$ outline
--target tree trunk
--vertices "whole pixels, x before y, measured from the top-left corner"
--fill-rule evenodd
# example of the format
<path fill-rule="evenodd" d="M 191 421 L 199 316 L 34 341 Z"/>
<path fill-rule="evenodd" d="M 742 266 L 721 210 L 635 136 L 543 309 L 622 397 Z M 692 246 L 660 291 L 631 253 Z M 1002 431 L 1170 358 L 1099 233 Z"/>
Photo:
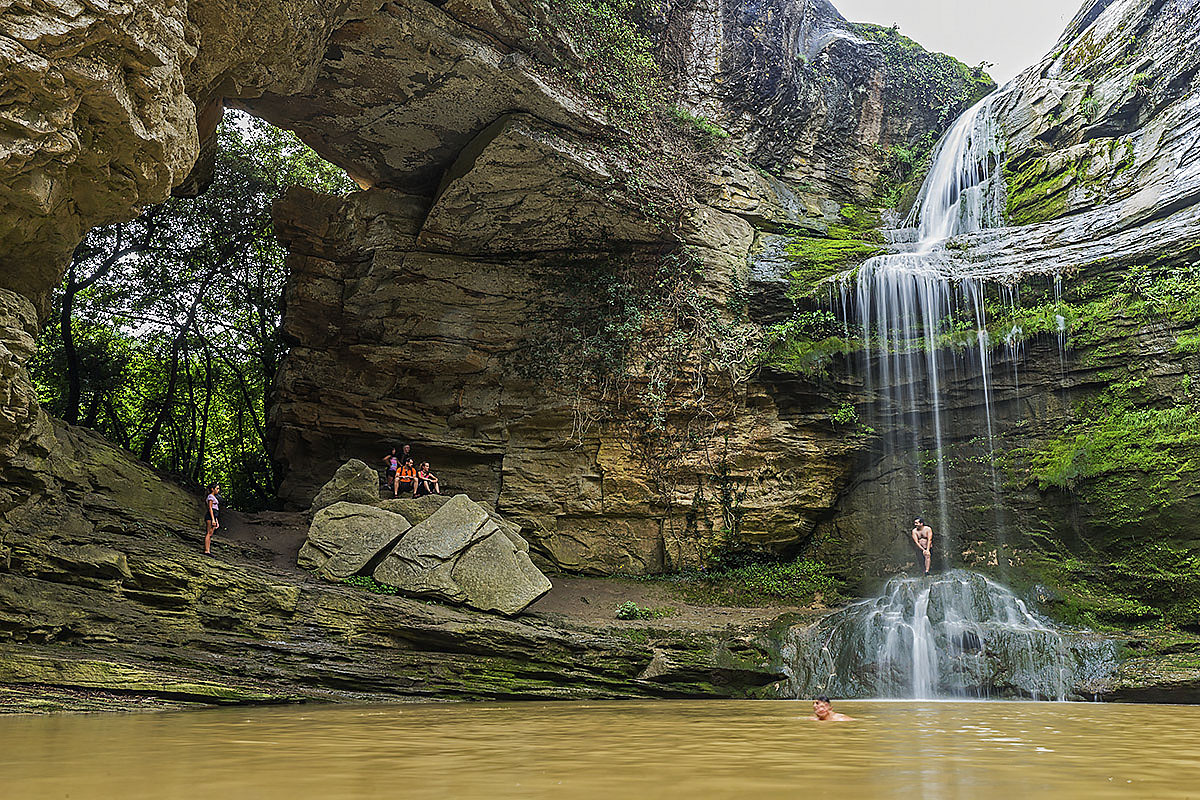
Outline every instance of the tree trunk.
<path fill-rule="evenodd" d="M 74 425 L 78 422 L 81 399 L 81 383 L 79 358 L 74 339 L 73 322 L 74 301 L 79 288 L 76 278 L 75 268 L 73 263 L 68 270 L 68 276 L 64 291 L 60 316 L 60 327 L 66 363 L 67 381 L 67 395 L 62 418 L 68 423 Z"/>
<path fill-rule="evenodd" d="M 127 450 L 132 450 L 132 445 L 124 420 L 122 420 L 119 413 L 111 399 L 105 397 L 104 402 L 104 409 L 112 425 L 112 429 L 114 434 L 117 438 L 118 443 Z"/>
<path fill-rule="evenodd" d="M 192 480 L 200 484 L 207 450 L 207 434 L 213 390 L 211 349 L 206 346 L 204 351 L 205 361 L 205 397 L 201 420 L 201 428 L 199 442 L 199 448 L 195 464 L 195 469 Z"/>
<path fill-rule="evenodd" d="M 164 398 L 139 452 L 139 458 L 148 464 L 168 415 L 170 413 L 177 382 L 178 360 L 185 333 L 181 330 L 173 341 L 171 350 L 168 383 Z"/>
<path fill-rule="evenodd" d="M 88 413 L 83 421 L 82 426 L 91 429 L 96 429 L 98 420 L 99 411 L 103 400 L 101 391 L 93 391 L 91 397 Z"/>

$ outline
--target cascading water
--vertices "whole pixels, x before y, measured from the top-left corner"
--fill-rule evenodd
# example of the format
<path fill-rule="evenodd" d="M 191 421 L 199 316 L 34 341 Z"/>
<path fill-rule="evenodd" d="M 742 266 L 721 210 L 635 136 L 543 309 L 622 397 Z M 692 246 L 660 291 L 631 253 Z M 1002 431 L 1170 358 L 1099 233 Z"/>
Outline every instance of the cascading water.
<path fill-rule="evenodd" d="M 991 112 L 996 95 L 989 96 L 964 113 L 940 142 L 924 184 L 903 229 L 893 233 L 893 241 L 909 241 L 912 251 L 872 257 L 841 283 L 840 309 L 847 326 L 861 325 L 865 390 L 876 398 L 875 427 L 883 433 L 884 457 L 909 466 L 921 496 L 925 496 L 926 466 L 931 464 L 938 514 L 935 524 L 943 560 L 948 555 L 947 544 L 954 542 L 949 505 L 950 488 L 944 448 L 945 424 L 944 398 L 946 367 L 943 350 L 953 336 L 962 334 L 958 319 L 973 325 L 973 351 L 982 378 L 981 399 L 987 421 L 987 448 L 995 461 L 989 341 L 983 282 L 957 273 L 944 245 L 947 238 L 1003 224 L 1004 182 L 998 170 L 1003 156 L 1002 136 Z M 892 508 L 880 510 L 888 517 L 901 519 L 922 513 L 910 507 L 914 497 L 896 498 Z M 999 494 L 999 482 L 993 470 L 993 489 Z M 924 447 L 925 437 L 932 438 L 932 448 Z"/>
<path fill-rule="evenodd" d="M 1017 304 L 1017 291 L 982 269 L 964 270 L 946 247 L 948 238 L 1002 225 L 1005 185 L 998 169 L 1003 160 L 1003 140 L 991 110 L 998 95 L 992 95 L 963 114 L 940 143 L 918 199 L 903 228 L 890 233 L 892 243 L 907 243 L 906 251 L 875 257 L 841 280 L 836 305 L 848 333 L 856 326 L 862 328 L 862 375 L 867 393 L 875 399 L 873 424 L 880 433 L 888 463 L 910 470 L 917 494 L 893 497 L 877 513 L 890 524 L 905 523 L 921 512 L 912 506 L 922 498 L 936 498 L 938 517 L 932 520 L 944 563 L 955 548 L 950 500 L 954 494 L 945 453 L 947 385 L 964 374 L 980 376 L 967 405 L 983 411 L 995 522 L 996 565 L 1003 565 L 1004 524 L 995 457 L 996 434 L 991 361 L 993 344 L 1006 343 L 1015 371 L 1021 331 L 1008 331 L 994 343 L 988 332 L 989 287 L 994 301 Z M 891 579 L 881 596 L 849 606 L 815 626 L 794 628 L 787 634 L 783 649 L 792 697 L 820 694 L 857 697 L 1014 696 L 1059 699 L 1077 695 L 1115 662 L 1112 644 L 1081 634 L 1062 634 L 1036 618 L 1012 592 L 976 573 L 956 570 L 931 577 Z M 968 354 L 963 365 L 950 346 Z"/>
<path fill-rule="evenodd" d="M 1058 632 L 1032 615 L 1024 603 L 1008 590 L 977 573 L 957 569 L 928 579 L 903 577 L 890 580 L 880 596 L 854 604 L 825 618 L 816 626 L 792 628 L 783 645 L 792 697 L 807 697 L 823 694 L 844 697 L 1028 697 L 1036 699 L 1064 699 L 1081 695 L 1111 668 L 1116 654 L 1111 643 L 1088 634 Z"/>

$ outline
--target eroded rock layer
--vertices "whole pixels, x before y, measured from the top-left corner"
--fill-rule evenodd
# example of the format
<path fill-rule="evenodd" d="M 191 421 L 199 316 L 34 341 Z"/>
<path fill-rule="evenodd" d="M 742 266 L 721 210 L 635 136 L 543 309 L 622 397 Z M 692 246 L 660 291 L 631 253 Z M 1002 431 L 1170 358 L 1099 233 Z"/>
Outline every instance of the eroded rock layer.
<path fill-rule="evenodd" d="M 59 428 L 55 460 L 45 471 L 56 473 L 55 500 L 26 504 L 8 516 L 0 540 L 0 685 L 70 687 L 202 703 L 260 703 L 310 699 L 377 700 L 419 696 L 475 698 L 534 697 L 747 696 L 780 677 L 750 631 L 660 634 L 635 640 L 540 619 L 513 620 L 404 598 L 374 595 L 352 586 L 324 581 L 291 567 L 272 566 L 269 552 L 218 533 L 214 545 L 217 558 L 202 554 L 199 503 L 93 435 Z"/>
<path fill-rule="evenodd" d="M 295 126 L 317 150 L 363 174 L 375 188 L 343 201 L 293 194 L 277 206 L 277 227 L 293 252 L 285 328 L 295 344 L 280 375 L 273 419 L 285 501 L 304 507 L 337 463 L 371 455 L 386 441 L 410 441 L 451 487 L 492 503 L 525 527 L 535 554 L 561 569 L 595 572 L 655 572 L 695 563 L 702 551 L 735 531 L 751 545 L 794 550 L 844 489 L 860 438 L 842 435 L 829 420 L 839 389 L 798 385 L 786 409 L 759 383 L 728 383 L 700 351 L 661 380 L 664 394 L 691 396 L 662 410 L 603 396 L 599 415 L 579 413 L 597 397 L 536 373 L 559 374 L 561 360 L 597 358 L 576 352 L 548 354 L 537 344 L 571 314 L 570 301 L 606 314 L 600 294 L 570 298 L 572 275 L 655 264 L 674 250 L 694 260 L 694 306 L 722 323 L 720 336 L 734 338 L 739 313 L 730 311 L 748 291 L 750 254 L 783 225 L 823 238 L 877 190 L 887 148 L 933 137 L 949 120 L 944 109 L 966 105 L 988 82 L 960 65 L 907 101 L 914 80 L 896 69 L 876 30 L 848 25 L 827 3 L 715 4 L 700 1 L 674 5 L 661 21 L 661 46 L 680 55 L 670 66 L 684 90 L 680 101 L 727 128 L 734 136 L 708 153 L 693 190 L 703 198 L 672 228 L 647 208 L 643 183 L 666 179 L 627 143 L 641 134 L 608 126 L 596 106 L 519 48 L 529 45 L 484 23 L 490 38 L 464 26 L 458 7 L 392 7 L 367 26 L 348 26 L 337 33 L 311 93 L 253 100 L 249 109 Z M 643 452 L 647 420 L 662 414 L 655 433 L 679 449 L 666 463 Z M 650 396 L 645 368 L 634 368 L 628 397 Z M 744 361 L 753 359 L 755 328 L 742 327 Z M 910 42 L 910 58 L 935 60 Z M 649 345 L 631 359 L 659 359 Z"/>

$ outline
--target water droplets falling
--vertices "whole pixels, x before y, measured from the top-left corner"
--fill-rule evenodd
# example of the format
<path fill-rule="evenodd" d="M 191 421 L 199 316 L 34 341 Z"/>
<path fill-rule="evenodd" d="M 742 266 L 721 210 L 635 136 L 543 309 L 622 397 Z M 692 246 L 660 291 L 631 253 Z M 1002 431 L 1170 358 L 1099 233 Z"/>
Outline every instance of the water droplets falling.
<path fill-rule="evenodd" d="M 848 340 L 857 331 L 862 343 L 860 371 L 889 469 L 908 469 L 916 496 L 889 497 L 889 508 L 877 509 L 883 525 L 892 525 L 921 513 L 913 504 L 936 498 L 939 517 L 934 523 L 943 561 L 959 551 L 950 500 L 956 497 L 946 451 L 948 394 L 955 394 L 955 411 L 982 412 L 971 447 L 985 446 L 994 513 L 991 563 L 1003 571 L 1007 560 L 1001 488 L 996 462 L 997 428 L 993 358 L 1000 355 L 1012 362 L 1012 389 L 1019 391 L 1024 335 L 1018 274 L 1007 282 L 988 270 L 973 269 L 956 251 L 952 237 L 1003 225 L 1004 194 L 1002 137 L 991 112 L 994 95 L 964 113 L 940 143 L 931 168 L 904 229 L 887 232 L 889 242 L 906 250 L 869 259 L 830 292 L 829 306 L 841 317 Z M 1069 638 L 1040 622 L 1013 593 L 975 573 L 956 570 L 930 578 L 892 578 L 881 596 L 846 607 L 815 626 L 792 629 L 784 645 L 795 695 L 914 697 L 1011 695 L 1061 699 L 1089 675 L 1112 664 L 1111 646 Z M 1061 315 L 1062 281 L 1056 275 L 1052 284 L 1061 367 L 1065 363 L 1068 323 Z M 1010 320 L 989 334 L 990 310 Z"/>
<path fill-rule="evenodd" d="M 953 359 L 943 352 L 950 341 L 969 335 L 982 381 L 980 399 L 985 411 L 988 450 L 994 452 L 993 391 L 991 380 L 992 342 L 989 337 L 985 285 L 981 279 L 962 275 L 946 246 L 946 239 L 1003 223 L 1004 181 L 999 169 L 1004 149 L 999 128 L 991 113 L 994 96 L 985 99 L 962 115 L 939 144 L 928 175 L 902 230 L 888 237 L 894 242 L 909 242 L 910 251 L 880 256 L 868 260 L 844 282 L 833 308 L 840 313 L 847 327 L 860 326 L 863 346 L 862 374 L 867 393 L 875 398 L 876 427 L 883 432 L 884 458 L 910 464 L 920 496 L 927 496 L 931 478 L 938 508 L 939 546 L 943 560 L 953 551 L 953 523 L 949 506 L 950 489 L 945 446 L 945 396 Z M 883 511 L 889 519 L 922 513 L 916 508 L 896 508 Z"/>
<path fill-rule="evenodd" d="M 857 603 L 829 616 L 817 626 L 792 628 L 784 642 L 793 696 L 902 697 L 910 698 L 1023 696 L 1035 699 L 1064 699 L 1111 668 L 1115 655 L 1112 644 L 1086 634 L 1064 634 L 1044 624 L 1012 592 L 976 573 L 957 570 L 929 579 L 901 577 L 890 580 L 880 596 Z"/>

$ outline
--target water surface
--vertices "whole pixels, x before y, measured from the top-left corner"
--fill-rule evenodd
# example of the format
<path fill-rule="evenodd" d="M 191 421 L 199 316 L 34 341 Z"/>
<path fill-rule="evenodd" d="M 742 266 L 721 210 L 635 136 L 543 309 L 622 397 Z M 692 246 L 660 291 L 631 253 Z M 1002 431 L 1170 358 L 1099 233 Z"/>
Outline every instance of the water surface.
<path fill-rule="evenodd" d="M 1102 798 L 1109 797 L 1200 798 L 1200 707 L 1008 702 L 843 702 L 836 708 L 860 718 L 852 723 L 814 723 L 803 718 L 810 712 L 807 702 L 666 701 L 662 702 L 443 704 L 266 708 L 147 714 L 0 718 L 0 775 L 4 798 L 179 798 L 283 800 L 379 797 L 416 798 L 603 798 L 870 798 L 909 797 Z"/>

